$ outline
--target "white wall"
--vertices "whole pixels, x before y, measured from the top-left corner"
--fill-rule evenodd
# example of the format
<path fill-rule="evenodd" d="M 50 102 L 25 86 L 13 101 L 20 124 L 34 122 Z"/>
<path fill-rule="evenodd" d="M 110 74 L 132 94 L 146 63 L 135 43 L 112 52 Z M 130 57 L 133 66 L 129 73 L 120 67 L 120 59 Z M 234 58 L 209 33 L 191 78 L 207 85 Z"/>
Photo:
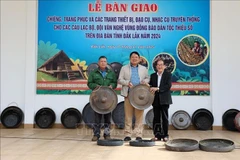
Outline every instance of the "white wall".
<path fill-rule="evenodd" d="M 36 95 L 36 65 L 37 43 L 37 1 L 14 1 L 1 1 L 1 111 L 8 106 L 10 102 L 17 102 L 19 106 L 25 113 L 25 124 L 33 124 L 35 112 L 42 107 L 52 107 L 57 116 L 56 123 L 60 123 L 60 118 L 62 111 L 69 107 L 74 106 L 81 111 L 88 102 L 89 96 L 83 95 Z M 206 108 L 212 111 L 215 119 L 214 126 L 222 126 L 222 115 L 227 109 L 232 108 L 240 109 L 240 101 L 236 98 L 240 97 L 237 93 L 239 88 L 236 81 L 240 80 L 240 76 L 238 73 L 238 58 L 240 58 L 238 42 L 240 42 L 237 38 L 240 37 L 238 29 L 240 28 L 238 20 L 240 16 L 240 1 L 212 1 L 211 44 L 211 96 L 202 97 L 198 96 L 173 96 L 174 103 L 170 109 L 170 117 L 176 110 L 185 110 L 191 115 L 197 109 L 202 108 Z M 119 95 L 119 102 L 123 100 Z"/>
<path fill-rule="evenodd" d="M 239 95 L 240 88 L 238 84 L 240 80 L 239 68 L 239 64 L 240 52 L 239 47 L 240 39 L 239 41 L 240 33 L 239 31 L 240 25 L 239 19 L 240 15 L 240 1 L 212 1 L 212 27 L 211 31 L 212 35 L 211 39 L 212 57 L 211 56 L 212 68 L 211 72 L 212 74 L 212 109 L 214 114 L 215 120 L 215 124 L 220 125 L 222 124 L 221 117 L 226 110 L 231 108 L 235 108 L 240 110 L 240 93 Z"/>
<path fill-rule="evenodd" d="M 11 1 L 12 2 L 5 1 L 1 1 L 1 108 L 7 107 L 10 102 L 16 102 L 20 108 L 24 109 L 25 103 L 25 83 L 26 77 L 25 79 L 26 53 L 26 31 L 27 33 L 26 26 L 27 28 L 26 19 L 26 2 L 22 1 L 17 2 Z"/>

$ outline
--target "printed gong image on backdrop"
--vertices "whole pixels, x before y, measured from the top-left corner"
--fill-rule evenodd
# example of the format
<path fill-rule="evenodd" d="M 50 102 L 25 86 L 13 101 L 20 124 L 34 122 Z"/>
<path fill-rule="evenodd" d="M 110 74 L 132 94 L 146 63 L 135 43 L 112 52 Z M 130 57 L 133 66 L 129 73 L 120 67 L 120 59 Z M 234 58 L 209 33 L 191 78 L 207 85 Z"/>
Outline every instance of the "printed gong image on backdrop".
<path fill-rule="evenodd" d="M 148 69 L 149 75 L 155 71 L 154 66 L 154 62 L 159 58 L 164 59 L 166 66 L 166 70 L 172 73 L 172 95 L 193 95 L 206 96 L 210 95 L 210 7 L 210 0 L 192 1 L 146 1 L 142 0 L 130 1 L 89 0 L 61 1 L 52 1 L 38 0 L 38 22 L 37 79 L 36 94 L 65 94 L 69 95 L 84 94 L 91 94 L 91 90 L 87 86 L 87 81 L 89 73 L 98 67 L 98 58 L 103 55 L 107 57 L 107 68 L 113 70 L 118 77 L 121 67 L 129 63 L 129 54 L 133 51 L 139 52 L 140 56 L 140 64 L 144 66 Z M 119 94 L 121 89 L 121 84 L 116 89 L 116 93 Z"/>

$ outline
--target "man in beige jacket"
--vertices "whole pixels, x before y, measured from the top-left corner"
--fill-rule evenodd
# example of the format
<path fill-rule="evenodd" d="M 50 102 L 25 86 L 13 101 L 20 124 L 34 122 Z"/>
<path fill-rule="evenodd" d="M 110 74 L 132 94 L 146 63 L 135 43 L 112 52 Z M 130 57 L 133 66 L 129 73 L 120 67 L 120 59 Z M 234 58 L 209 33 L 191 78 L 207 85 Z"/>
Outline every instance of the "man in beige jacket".
<path fill-rule="evenodd" d="M 122 86 L 121 95 L 125 98 L 124 102 L 125 118 L 125 131 L 124 129 L 125 136 L 124 141 L 129 141 L 131 140 L 132 132 L 132 119 L 134 114 L 135 116 L 135 126 L 133 132 L 136 136 L 136 140 L 140 140 L 142 139 L 143 125 L 142 120 L 143 122 L 143 116 L 144 110 L 140 110 L 135 108 L 131 105 L 129 101 L 128 94 L 131 88 L 139 84 L 145 84 L 149 82 L 149 79 L 148 72 L 147 68 L 139 64 L 140 60 L 140 56 L 138 52 L 135 51 L 130 53 L 130 64 L 126 65 L 122 67 L 120 72 L 118 81 Z"/>

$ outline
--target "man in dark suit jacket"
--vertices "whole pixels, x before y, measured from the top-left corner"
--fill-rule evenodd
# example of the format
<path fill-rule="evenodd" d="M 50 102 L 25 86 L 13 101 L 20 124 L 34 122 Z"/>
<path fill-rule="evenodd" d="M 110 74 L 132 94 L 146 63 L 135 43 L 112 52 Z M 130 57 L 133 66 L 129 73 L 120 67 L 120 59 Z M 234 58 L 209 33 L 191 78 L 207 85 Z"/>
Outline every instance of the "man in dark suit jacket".
<path fill-rule="evenodd" d="M 153 107 L 154 116 L 153 123 L 153 132 L 155 137 L 151 140 L 159 140 L 168 141 L 169 137 L 168 132 L 168 127 L 169 123 L 168 118 L 168 113 L 169 105 L 172 104 L 171 91 L 170 92 L 171 84 L 171 77 L 172 77 L 171 73 L 166 71 L 165 69 L 166 67 L 163 60 L 159 59 L 155 64 L 156 64 L 156 69 L 158 71 L 152 74 L 151 73 L 149 85 L 151 86 L 150 91 L 155 94 L 154 101 L 152 105 Z"/>

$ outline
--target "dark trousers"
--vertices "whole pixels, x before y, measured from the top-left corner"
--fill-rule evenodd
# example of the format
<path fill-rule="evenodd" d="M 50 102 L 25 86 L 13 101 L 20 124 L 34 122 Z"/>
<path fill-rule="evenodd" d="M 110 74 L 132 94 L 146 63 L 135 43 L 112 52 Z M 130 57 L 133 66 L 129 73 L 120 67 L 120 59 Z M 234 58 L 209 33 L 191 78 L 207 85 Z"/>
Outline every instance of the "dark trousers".
<path fill-rule="evenodd" d="M 109 136 L 110 134 L 111 117 L 111 113 L 105 114 L 100 114 L 96 112 L 94 112 L 95 114 L 95 123 L 93 124 L 93 128 L 94 136 L 100 137 L 101 129 L 101 128 L 104 124 L 104 136 Z M 102 123 L 101 124 L 102 118 L 102 117 L 104 118 L 104 122 Z"/>
<path fill-rule="evenodd" d="M 153 111 L 154 115 L 153 122 L 153 132 L 155 137 L 159 139 L 169 136 L 168 133 L 168 128 L 169 124 L 168 117 L 168 113 L 169 105 L 159 105 L 157 106 L 153 106 Z"/>

